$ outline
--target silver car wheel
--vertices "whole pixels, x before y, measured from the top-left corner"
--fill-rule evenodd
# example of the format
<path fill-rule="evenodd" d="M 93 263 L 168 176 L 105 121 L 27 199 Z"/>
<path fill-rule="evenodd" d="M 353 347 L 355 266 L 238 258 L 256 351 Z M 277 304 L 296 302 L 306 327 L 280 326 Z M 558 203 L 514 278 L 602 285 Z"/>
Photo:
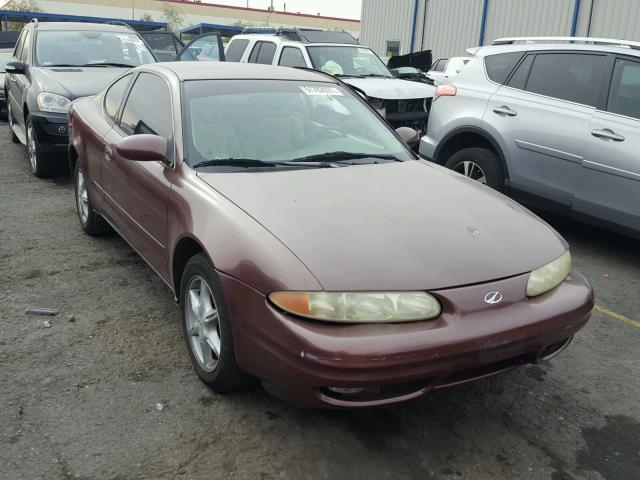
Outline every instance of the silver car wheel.
<path fill-rule="evenodd" d="M 480 166 L 476 163 L 471 161 L 463 161 L 454 166 L 453 170 L 463 175 L 479 182 L 486 185 L 487 183 L 486 176 L 484 172 Z"/>
<path fill-rule="evenodd" d="M 220 356 L 221 344 L 219 314 L 210 288 L 205 279 L 200 276 L 195 276 L 188 282 L 185 306 L 185 313 L 187 334 L 189 335 L 191 349 L 200 367 L 207 372 L 213 372 L 217 367 Z"/>
<path fill-rule="evenodd" d="M 34 135 L 32 123 L 28 123 L 27 130 L 27 142 L 28 150 L 31 166 L 34 172 L 37 170 L 37 156 L 35 140 Z"/>
<path fill-rule="evenodd" d="M 79 169 L 77 174 L 76 195 L 77 206 L 81 222 L 86 225 L 87 221 L 89 212 L 89 202 L 88 195 L 85 178 L 82 169 Z"/>

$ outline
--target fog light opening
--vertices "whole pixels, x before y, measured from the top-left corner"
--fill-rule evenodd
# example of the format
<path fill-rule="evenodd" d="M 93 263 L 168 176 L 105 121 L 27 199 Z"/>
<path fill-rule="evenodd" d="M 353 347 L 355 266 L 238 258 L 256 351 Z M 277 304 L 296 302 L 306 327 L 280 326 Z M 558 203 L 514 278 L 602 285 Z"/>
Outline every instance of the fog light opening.
<path fill-rule="evenodd" d="M 365 389 L 361 387 L 327 387 L 327 389 L 335 393 L 342 395 L 356 395 L 362 393 Z"/>

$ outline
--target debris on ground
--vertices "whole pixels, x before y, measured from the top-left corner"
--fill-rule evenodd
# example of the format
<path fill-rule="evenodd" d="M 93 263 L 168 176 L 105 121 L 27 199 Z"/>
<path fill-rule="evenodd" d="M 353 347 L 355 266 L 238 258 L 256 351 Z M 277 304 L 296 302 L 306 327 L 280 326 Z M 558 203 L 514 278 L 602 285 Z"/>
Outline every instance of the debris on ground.
<path fill-rule="evenodd" d="M 24 313 L 27 315 L 33 315 L 54 316 L 59 314 L 57 313 L 59 313 L 57 309 L 49 308 L 27 307 L 29 308 L 26 308 Z"/>
<path fill-rule="evenodd" d="M 43 327 L 46 328 L 51 328 L 52 326 L 51 322 L 49 320 L 45 320 L 43 323 Z"/>
<path fill-rule="evenodd" d="M 67 320 L 69 322 L 75 322 L 75 316 L 73 314 L 69 314 L 71 315 L 68 315 Z"/>
<path fill-rule="evenodd" d="M 164 409 L 164 405 L 161 403 L 156 403 L 155 405 L 155 409 L 159 411 L 162 411 Z"/>

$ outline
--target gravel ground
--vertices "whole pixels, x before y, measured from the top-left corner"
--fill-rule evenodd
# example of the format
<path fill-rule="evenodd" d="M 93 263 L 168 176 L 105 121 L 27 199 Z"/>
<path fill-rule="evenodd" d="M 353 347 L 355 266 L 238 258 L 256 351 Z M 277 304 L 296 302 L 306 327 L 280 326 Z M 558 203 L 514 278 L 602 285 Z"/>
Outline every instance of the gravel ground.
<path fill-rule="evenodd" d="M 117 235 L 95 240 L 83 234 L 77 221 L 70 178 L 39 180 L 30 174 L 24 148 L 11 144 L 6 125 L 0 131 L 0 264 L 5 277 L 0 292 L 0 479 L 221 479 L 431 479 L 598 479 L 617 480 L 640 479 L 640 378 L 637 367 L 640 332 L 640 250 L 636 241 L 564 220 L 548 219 L 571 242 L 576 266 L 593 282 L 600 308 L 566 351 L 548 365 L 525 367 L 484 381 L 434 393 L 415 401 L 388 408 L 352 412 L 301 410 L 258 390 L 222 396 L 210 392 L 193 374 L 178 324 L 178 309 L 165 285 Z M 61 313 L 54 317 L 25 316 L 25 307 L 54 307 Z"/>

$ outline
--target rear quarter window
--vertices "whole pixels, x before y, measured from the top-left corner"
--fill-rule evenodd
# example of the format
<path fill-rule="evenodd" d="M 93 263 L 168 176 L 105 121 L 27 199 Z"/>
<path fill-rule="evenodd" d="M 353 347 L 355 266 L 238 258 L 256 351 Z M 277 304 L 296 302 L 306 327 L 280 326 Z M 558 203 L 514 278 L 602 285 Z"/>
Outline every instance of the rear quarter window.
<path fill-rule="evenodd" d="M 228 47 L 225 55 L 226 61 L 235 62 L 239 62 L 241 59 L 247 46 L 249 43 L 249 39 L 239 39 L 231 42 Z"/>
<path fill-rule="evenodd" d="M 488 78 L 492 81 L 500 84 L 504 84 L 515 66 L 523 55 L 523 52 L 509 52 L 507 53 L 485 56 L 485 65 Z"/>

